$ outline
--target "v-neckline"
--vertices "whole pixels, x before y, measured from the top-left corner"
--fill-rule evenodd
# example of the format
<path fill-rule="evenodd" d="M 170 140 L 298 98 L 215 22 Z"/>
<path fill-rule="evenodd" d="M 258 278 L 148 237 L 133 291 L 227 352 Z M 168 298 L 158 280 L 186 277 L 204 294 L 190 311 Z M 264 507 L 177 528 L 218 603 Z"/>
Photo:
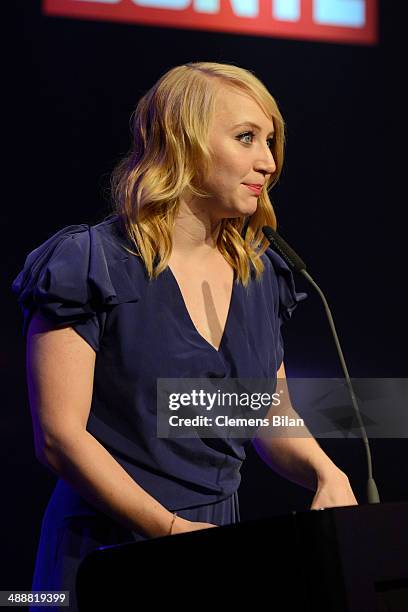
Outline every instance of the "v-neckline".
<path fill-rule="evenodd" d="M 222 347 L 224 341 L 231 317 L 231 311 L 232 309 L 235 291 L 236 277 L 236 272 L 234 268 L 233 273 L 233 280 L 230 299 L 227 315 L 223 331 L 220 342 L 218 348 L 213 345 L 199 332 L 194 323 L 189 312 L 186 304 L 181 290 L 177 280 L 169 265 L 168 264 L 166 270 L 167 270 L 175 285 L 181 302 L 188 319 L 192 328 L 195 332 L 198 337 L 209 347 L 218 354 L 220 354 Z"/>

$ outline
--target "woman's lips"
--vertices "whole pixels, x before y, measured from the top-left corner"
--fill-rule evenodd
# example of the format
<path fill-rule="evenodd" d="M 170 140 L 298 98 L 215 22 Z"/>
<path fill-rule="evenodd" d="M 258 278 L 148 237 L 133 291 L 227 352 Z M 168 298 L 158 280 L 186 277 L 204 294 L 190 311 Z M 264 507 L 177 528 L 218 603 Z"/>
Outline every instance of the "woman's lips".
<path fill-rule="evenodd" d="M 253 185 L 242 184 L 245 186 L 252 192 L 256 194 L 256 195 L 260 195 L 261 191 L 262 191 L 262 187 Z"/>

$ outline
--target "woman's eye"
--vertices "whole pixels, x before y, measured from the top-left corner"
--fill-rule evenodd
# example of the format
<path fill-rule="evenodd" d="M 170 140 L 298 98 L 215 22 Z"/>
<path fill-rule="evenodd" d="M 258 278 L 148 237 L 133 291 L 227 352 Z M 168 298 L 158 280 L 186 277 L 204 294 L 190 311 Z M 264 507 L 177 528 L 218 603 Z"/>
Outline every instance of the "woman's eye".
<path fill-rule="evenodd" d="M 254 135 L 254 133 L 252 132 L 247 132 L 242 134 L 237 138 L 241 139 L 245 137 L 249 137 L 249 135 L 252 139 Z"/>
<path fill-rule="evenodd" d="M 239 138 L 238 139 L 246 138 L 247 137 L 251 137 L 252 140 L 255 135 L 254 132 L 246 132 L 237 137 Z M 269 138 L 268 140 L 267 138 L 268 146 L 271 150 L 273 146 L 273 138 Z M 250 144 L 250 141 L 249 143 L 247 142 L 246 144 Z"/>

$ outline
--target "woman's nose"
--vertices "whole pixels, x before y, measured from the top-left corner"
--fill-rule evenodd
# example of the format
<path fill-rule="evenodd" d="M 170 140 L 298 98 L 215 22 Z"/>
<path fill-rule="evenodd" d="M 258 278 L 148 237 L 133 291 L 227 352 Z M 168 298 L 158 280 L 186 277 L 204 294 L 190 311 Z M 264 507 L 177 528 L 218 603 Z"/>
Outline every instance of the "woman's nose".
<path fill-rule="evenodd" d="M 261 171 L 268 174 L 273 174 L 276 170 L 276 164 L 272 153 L 269 149 L 269 153 L 266 153 L 264 157 L 260 160 L 259 159 L 256 165 L 256 170 Z"/>

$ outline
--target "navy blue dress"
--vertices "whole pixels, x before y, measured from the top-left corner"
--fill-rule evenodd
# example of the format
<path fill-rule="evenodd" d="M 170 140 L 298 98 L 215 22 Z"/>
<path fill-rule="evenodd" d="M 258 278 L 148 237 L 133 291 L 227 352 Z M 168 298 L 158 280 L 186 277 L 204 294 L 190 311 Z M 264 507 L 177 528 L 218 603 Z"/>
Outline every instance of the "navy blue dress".
<path fill-rule="evenodd" d="M 223 525 L 239 521 L 238 491 L 241 468 L 248 439 L 219 440 L 192 438 L 165 439 L 156 437 L 156 383 L 158 378 L 274 378 L 283 360 L 282 323 L 290 318 L 297 303 L 308 295 L 296 292 L 292 274 L 283 259 L 269 248 L 262 256 L 265 270 L 260 281 L 256 281 L 254 271 L 247 289 L 234 278 L 232 297 L 222 340 L 218 351 L 199 334 L 188 313 L 177 281 L 168 266 L 155 280 L 150 281 L 141 258 L 127 252 L 125 247 L 133 248 L 123 233 L 117 215 L 111 215 L 96 226 L 72 225 L 60 230 L 28 255 L 24 267 L 11 285 L 24 313 L 23 333 L 25 338 L 32 312 L 37 309 L 58 328 L 69 325 L 96 351 L 93 397 L 87 429 L 111 454 L 136 482 L 168 509 L 187 519 Z M 44 516 L 32 589 L 70 589 L 72 599 L 75 572 L 81 558 L 94 548 L 143 538 L 142 534 L 126 530 L 92 507 L 65 482 L 59 478 Z"/>

